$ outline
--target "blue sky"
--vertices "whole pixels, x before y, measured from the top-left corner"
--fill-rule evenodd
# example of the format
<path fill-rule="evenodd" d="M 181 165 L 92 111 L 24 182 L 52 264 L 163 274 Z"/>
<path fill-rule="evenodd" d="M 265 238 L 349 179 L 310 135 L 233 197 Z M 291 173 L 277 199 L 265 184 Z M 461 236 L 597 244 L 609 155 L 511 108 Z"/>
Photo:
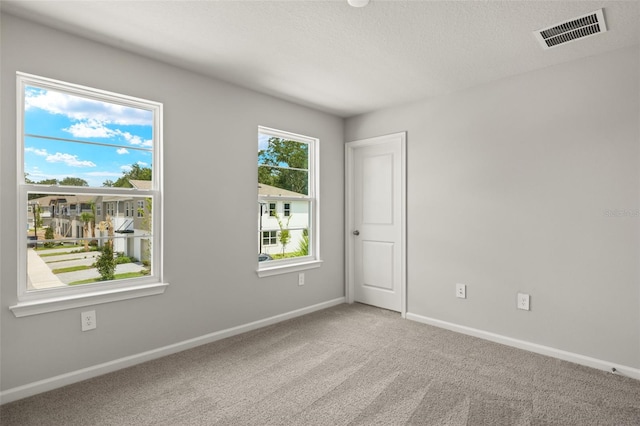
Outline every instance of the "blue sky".
<path fill-rule="evenodd" d="M 266 149 L 268 146 L 268 141 L 271 136 L 262 133 L 258 133 L 258 151 Z"/>
<path fill-rule="evenodd" d="M 24 169 L 30 179 L 37 182 L 46 179 L 54 178 L 60 180 L 68 176 L 81 178 L 87 181 L 90 186 L 101 186 L 104 181 L 108 179 L 115 181 L 134 164 L 138 164 L 142 167 L 152 167 L 152 125 L 153 115 L 151 111 L 123 106 L 67 94 L 55 91 L 28 86 L 25 90 L 24 132 Z M 70 141 L 61 141 L 28 136 L 28 134 L 65 139 Z M 94 143 L 110 144 L 115 146 L 94 145 Z"/>

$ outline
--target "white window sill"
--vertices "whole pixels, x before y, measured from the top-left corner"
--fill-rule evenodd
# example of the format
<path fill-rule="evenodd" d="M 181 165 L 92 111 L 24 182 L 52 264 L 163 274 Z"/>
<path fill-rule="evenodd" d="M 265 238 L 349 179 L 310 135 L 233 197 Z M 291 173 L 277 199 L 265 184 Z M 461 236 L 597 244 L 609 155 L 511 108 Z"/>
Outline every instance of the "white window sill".
<path fill-rule="evenodd" d="M 75 295 L 40 299 L 20 302 L 13 306 L 8 307 L 16 317 L 22 317 L 75 308 L 135 298 L 161 294 L 165 291 L 169 284 L 167 283 L 153 283 L 123 288 L 92 292 Z"/>
<path fill-rule="evenodd" d="M 288 264 L 278 265 L 266 267 L 262 267 L 257 270 L 258 277 L 265 277 L 283 274 L 287 273 L 296 272 L 302 271 L 310 269 L 318 268 L 322 265 L 322 260 L 311 260 L 311 261 Z"/>

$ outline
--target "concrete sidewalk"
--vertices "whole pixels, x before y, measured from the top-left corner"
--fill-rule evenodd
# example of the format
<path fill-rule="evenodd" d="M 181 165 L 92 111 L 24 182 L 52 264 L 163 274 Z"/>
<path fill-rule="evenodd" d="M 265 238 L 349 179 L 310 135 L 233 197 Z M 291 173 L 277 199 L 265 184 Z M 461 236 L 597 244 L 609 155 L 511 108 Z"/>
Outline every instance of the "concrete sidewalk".
<path fill-rule="evenodd" d="M 27 258 L 28 272 L 27 276 L 28 284 L 28 290 L 51 288 L 65 286 L 65 284 L 52 272 L 50 268 L 35 251 L 32 247 L 27 250 Z"/>

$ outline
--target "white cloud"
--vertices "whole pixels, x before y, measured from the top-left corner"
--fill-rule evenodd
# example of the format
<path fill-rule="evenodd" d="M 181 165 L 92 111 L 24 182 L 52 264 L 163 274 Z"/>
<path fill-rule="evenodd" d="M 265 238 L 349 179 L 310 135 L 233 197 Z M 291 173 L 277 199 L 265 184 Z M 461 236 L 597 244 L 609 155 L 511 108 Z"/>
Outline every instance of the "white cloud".
<path fill-rule="evenodd" d="M 145 147 L 152 147 L 153 141 L 151 140 L 145 140 L 140 137 L 141 136 L 136 135 L 132 135 L 128 132 L 123 132 L 119 130 L 116 131 L 128 142 L 132 145 L 140 146 Z"/>
<path fill-rule="evenodd" d="M 129 165 L 124 165 L 120 166 L 120 169 L 125 172 L 128 172 L 132 170 L 131 166 Z"/>
<path fill-rule="evenodd" d="M 116 152 L 121 155 L 125 154 L 129 154 L 129 151 L 125 148 L 118 148 Z"/>
<path fill-rule="evenodd" d="M 75 137 L 80 138 L 89 138 L 93 137 L 102 138 L 108 138 L 118 134 L 113 130 L 106 127 L 104 122 L 99 121 L 95 119 L 90 119 L 85 121 L 81 121 L 63 130 L 70 133 Z"/>
<path fill-rule="evenodd" d="M 39 149 L 31 147 L 25 147 L 24 151 L 27 152 L 31 152 L 39 156 L 45 156 L 49 155 L 46 149 Z"/>
<path fill-rule="evenodd" d="M 33 88 L 27 88 L 25 95 L 25 107 L 27 110 L 31 108 L 38 108 L 54 114 L 65 115 L 71 119 L 80 121 L 94 119 L 104 123 L 111 123 L 123 125 L 152 125 L 152 114 L 150 111 L 123 106 L 80 97 L 49 90 Z"/>
<path fill-rule="evenodd" d="M 91 161 L 85 160 L 79 160 L 77 155 L 73 155 L 64 153 L 56 152 L 56 154 L 46 156 L 46 161 L 52 163 L 63 163 L 71 167 L 96 167 L 96 164 Z"/>
<path fill-rule="evenodd" d="M 131 133 L 123 131 L 119 129 L 112 129 L 106 126 L 109 123 L 94 119 L 88 119 L 86 120 L 80 121 L 63 130 L 78 138 L 110 138 L 121 137 L 131 145 L 143 147 L 152 147 L 154 141 L 150 140 L 146 140 L 137 135 L 132 135 Z"/>
<path fill-rule="evenodd" d="M 149 164 L 145 162 L 141 161 L 137 161 L 137 164 L 142 167 L 147 167 Z"/>

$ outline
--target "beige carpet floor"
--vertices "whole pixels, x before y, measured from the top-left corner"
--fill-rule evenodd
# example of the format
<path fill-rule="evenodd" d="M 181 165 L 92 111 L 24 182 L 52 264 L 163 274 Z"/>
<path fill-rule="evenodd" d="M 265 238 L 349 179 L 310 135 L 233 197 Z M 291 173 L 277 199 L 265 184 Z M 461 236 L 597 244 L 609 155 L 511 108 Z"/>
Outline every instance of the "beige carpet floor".
<path fill-rule="evenodd" d="M 0 425 L 419 425 L 640 425 L 640 381 L 588 368 L 402 319 L 396 313 L 358 304 L 342 305 L 203 346 L 5 405 L 0 408 Z"/>

